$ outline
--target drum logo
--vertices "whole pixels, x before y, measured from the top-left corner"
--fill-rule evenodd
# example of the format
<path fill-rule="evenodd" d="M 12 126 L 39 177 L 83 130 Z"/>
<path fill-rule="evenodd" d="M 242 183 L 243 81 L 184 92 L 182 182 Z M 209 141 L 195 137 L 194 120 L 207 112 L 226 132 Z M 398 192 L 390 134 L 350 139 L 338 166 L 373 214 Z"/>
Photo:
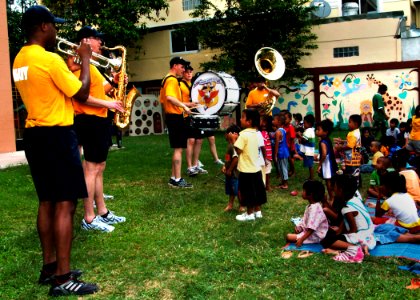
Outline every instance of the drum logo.
<path fill-rule="evenodd" d="M 199 80 L 199 81 L 194 83 L 194 87 L 196 86 L 200 86 L 198 90 L 198 102 L 203 105 L 205 110 L 214 106 L 218 104 L 219 98 L 219 92 L 218 85 L 222 84 L 221 79 L 211 78 L 203 80 Z"/>

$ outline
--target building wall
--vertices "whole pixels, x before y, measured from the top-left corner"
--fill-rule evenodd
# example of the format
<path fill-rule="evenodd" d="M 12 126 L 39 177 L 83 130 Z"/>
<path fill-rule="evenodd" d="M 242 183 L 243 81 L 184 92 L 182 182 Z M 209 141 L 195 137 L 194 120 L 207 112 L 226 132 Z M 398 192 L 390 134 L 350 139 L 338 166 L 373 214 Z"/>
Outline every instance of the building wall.
<path fill-rule="evenodd" d="M 314 28 L 313 31 L 318 37 L 317 43 L 319 48 L 313 51 L 311 56 L 304 57 L 301 62 L 304 67 L 308 68 L 334 66 L 363 64 L 375 62 L 382 62 L 401 61 L 401 40 L 395 37 L 400 19 L 399 17 L 391 18 L 387 17 L 378 19 L 367 19 L 346 21 L 323 24 Z M 339 47 L 350 47 L 353 46 L 359 46 L 359 56 L 336 58 L 333 57 L 333 49 Z"/>
<path fill-rule="evenodd" d="M 9 55 L 8 34 L 7 23 L 6 0 L 0 0 L 0 57 L 2 58 L 0 61 L 0 68 L 2 75 L 0 78 L 0 118 L 1 122 L 0 131 L 0 153 L 8 152 L 12 152 L 16 150 L 15 135 L 14 124 L 13 107 L 11 83 L 11 67 L 9 61 Z"/>

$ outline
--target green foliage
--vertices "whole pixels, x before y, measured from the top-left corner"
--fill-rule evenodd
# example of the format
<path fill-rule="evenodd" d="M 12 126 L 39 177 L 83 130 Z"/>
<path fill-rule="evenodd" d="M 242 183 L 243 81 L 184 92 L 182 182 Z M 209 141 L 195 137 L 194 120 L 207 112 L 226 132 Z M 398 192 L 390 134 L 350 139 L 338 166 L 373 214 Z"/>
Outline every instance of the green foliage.
<path fill-rule="evenodd" d="M 281 53 L 286 63 L 286 72 L 284 76 L 285 81 L 303 77 L 306 73 L 299 64 L 299 60 L 304 56 L 310 55 L 310 50 L 318 48 L 315 43 L 316 35 L 310 30 L 316 21 L 310 17 L 311 7 L 305 6 L 307 0 L 291 0 L 287 1 L 269 0 L 227 0 L 224 9 L 219 9 L 211 3 L 212 1 L 204 0 L 200 6 L 192 13 L 192 17 L 201 19 L 185 26 L 190 29 L 195 30 L 199 41 L 203 48 L 220 49 L 221 53 L 214 56 L 211 61 L 202 64 L 203 69 L 212 69 L 232 72 L 242 82 L 246 82 L 255 77 L 254 57 L 257 50 L 263 47 L 272 47 Z"/>
<path fill-rule="evenodd" d="M 9 2 L 14 2 L 19 8 L 12 10 L 10 3 L 8 3 L 7 8 L 8 33 L 9 41 L 10 63 L 12 65 L 15 57 L 23 45 L 25 41 L 24 35 L 21 29 L 21 21 L 22 15 L 26 8 L 37 3 L 35 0 L 22 0 L 20 1 L 9 1 Z"/>
<path fill-rule="evenodd" d="M 167 9 L 168 5 L 166 0 L 141 0 L 136 1 L 110 0 L 97 1 L 93 0 L 62 0 L 58 1 L 52 0 L 46 0 L 42 2 L 53 11 L 53 13 L 68 20 L 67 24 L 63 26 L 62 31 L 65 38 L 71 39 L 75 37 L 77 29 L 86 25 L 92 25 L 102 32 L 106 33 L 106 43 L 111 46 L 120 45 L 138 47 L 138 43 L 145 33 L 145 19 L 161 19 L 162 10 Z"/>
<path fill-rule="evenodd" d="M 75 218 L 72 258 L 72 267 L 82 269 L 84 273 L 82 280 L 97 283 L 100 287 L 99 293 L 82 299 L 398 299 L 418 299 L 418 291 L 405 289 L 414 275 L 397 269 L 397 265 L 407 265 L 409 261 L 393 258 L 366 257 L 362 264 L 346 264 L 335 262 L 329 256 L 317 254 L 305 259 L 298 259 L 296 254 L 288 260 L 280 258 L 281 248 L 286 244 L 284 234 L 294 232 L 290 218 L 302 215 L 308 203 L 299 196 L 293 197 L 288 194 L 291 189 L 301 190 L 302 184 L 309 174 L 300 161 L 296 162 L 297 175 L 289 179 L 289 192 L 278 189 L 268 194 L 268 203 L 263 206 L 263 219 L 250 223 L 240 223 L 235 220 L 236 210 L 227 214 L 223 210 L 227 203 L 220 167 L 214 164 L 205 139 L 200 159 L 210 174 L 187 179 L 194 184 L 194 189 L 186 191 L 168 188 L 167 184 L 170 173 L 172 152 L 169 148 L 167 135 L 123 138 L 125 149 L 110 152 L 104 176 L 105 193 L 114 195 L 115 199 L 106 202 L 108 208 L 117 214 L 127 217 L 127 222 L 115 225 L 115 231 L 109 234 L 83 231 L 79 226 L 83 216 L 83 204 L 79 202 Z M 0 299 L 47 299 L 48 287 L 38 285 L 37 281 L 42 263 L 39 241 L 36 229 L 37 200 L 28 165 L 0 170 L 0 203 Z M 223 157 L 226 144 L 223 134 L 217 134 L 216 139 L 219 156 Z M 271 185 L 279 184 L 274 171 L 271 175 Z M 369 176 L 363 176 L 364 183 L 368 182 Z"/>

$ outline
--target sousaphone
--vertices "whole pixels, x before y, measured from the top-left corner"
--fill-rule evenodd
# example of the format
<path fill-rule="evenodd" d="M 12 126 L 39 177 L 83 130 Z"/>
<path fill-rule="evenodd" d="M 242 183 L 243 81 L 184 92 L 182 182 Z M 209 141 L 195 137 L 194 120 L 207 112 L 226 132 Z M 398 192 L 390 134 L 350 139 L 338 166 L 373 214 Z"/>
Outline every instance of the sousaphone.
<path fill-rule="evenodd" d="M 263 47 L 257 51 L 254 58 L 254 62 L 257 70 L 259 74 L 268 80 L 272 81 L 280 79 L 283 75 L 285 71 L 285 63 L 283 58 L 279 52 L 272 48 L 268 47 Z M 264 102 L 260 104 L 259 111 L 262 114 L 266 115 L 270 114 L 276 102 L 276 97 L 271 97 Z"/>

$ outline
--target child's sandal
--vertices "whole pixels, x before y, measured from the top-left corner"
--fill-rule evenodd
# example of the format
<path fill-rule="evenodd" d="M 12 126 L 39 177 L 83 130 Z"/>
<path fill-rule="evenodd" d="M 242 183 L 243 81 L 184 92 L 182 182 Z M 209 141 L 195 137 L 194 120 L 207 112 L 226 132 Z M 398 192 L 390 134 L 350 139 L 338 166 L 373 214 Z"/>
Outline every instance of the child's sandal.
<path fill-rule="evenodd" d="M 289 250 L 285 251 L 282 251 L 281 256 L 283 259 L 288 259 L 292 257 L 293 256 L 293 252 Z"/>
<path fill-rule="evenodd" d="M 298 258 L 306 258 L 313 255 L 315 253 L 306 250 L 305 251 L 301 251 L 298 255 Z"/>

